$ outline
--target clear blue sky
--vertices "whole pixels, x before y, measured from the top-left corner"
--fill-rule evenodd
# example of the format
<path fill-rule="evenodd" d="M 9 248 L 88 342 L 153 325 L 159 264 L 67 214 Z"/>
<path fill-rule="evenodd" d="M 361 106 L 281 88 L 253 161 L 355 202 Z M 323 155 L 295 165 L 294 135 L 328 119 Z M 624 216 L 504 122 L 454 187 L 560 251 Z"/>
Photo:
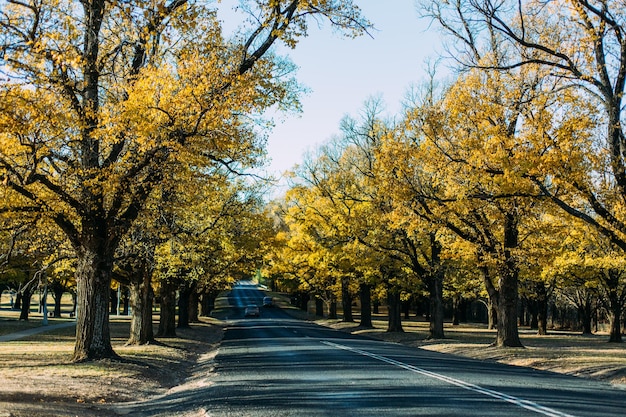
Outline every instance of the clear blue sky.
<path fill-rule="evenodd" d="M 277 176 L 300 162 L 304 153 L 325 142 L 339 132 L 339 122 L 347 114 L 357 114 L 363 107 L 365 100 L 374 95 L 381 95 L 390 113 L 399 111 L 401 101 L 411 85 L 426 80 L 425 70 L 427 58 L 436 58 L 436 51 L 440 49 L 439 35 L 434 28 L 428 29 L 429 22 L 418 17 L 415 0 L 355 0 L 365 15 L 376 27 L 371 36 L 365 36 L 355 39 L 344 38 L 333 32 L 327 22 L 319 30 L 315 24 L 311 24 L 309 36 L 301 40 L 295 50 L 284 49 L 299 68 L 296 76 L 300 82 L 310 89 L 309 93 L 301 98 L 303 110 L 301 115 L 289 115 L 284 121 L 278 121 L 268 140 L 268 152 L 272 161 L 267 170 Z M 222 7 L 232 4 L 238 4 L 237 0 L 223 1 Z"/>

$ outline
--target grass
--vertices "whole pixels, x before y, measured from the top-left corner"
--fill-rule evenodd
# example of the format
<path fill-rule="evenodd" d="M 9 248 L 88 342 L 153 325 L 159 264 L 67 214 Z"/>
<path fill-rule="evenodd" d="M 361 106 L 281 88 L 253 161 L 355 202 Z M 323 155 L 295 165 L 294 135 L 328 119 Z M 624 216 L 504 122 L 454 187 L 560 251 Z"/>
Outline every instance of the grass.
<path fill-rule="evenodd" d="M 142 399 L 162 392 L 183 382 L 190 374 L 198 356 L 214 350 L 222 336 L 222 324 L 216 320 L 203 318 L 201 323 L 195 323 L 188 329 L 177 329 L 178 338 L 158 338 L 157 343 L 141 346 L 126 346 L 130 327 L 130 317 L 111 316 L 110 320 L 111 342 L 121 360 L 105 360 L 83 363 L 74 363 L 70 361 L 74 349 L 75 335 L 74 327 L 55 329 L 14 341 L 0 342 L 0 395 L 0 416 L 5 408 L 15 417 L 72 416 L 107 416 L 89 405 Z M 1 310 L 0 315 L 0 326 L 6 331 L 17 331 L 41 325 L 41 318 L 34 315 L 29 322 L 20 322 L 11 316 L 12 312 Z"/>

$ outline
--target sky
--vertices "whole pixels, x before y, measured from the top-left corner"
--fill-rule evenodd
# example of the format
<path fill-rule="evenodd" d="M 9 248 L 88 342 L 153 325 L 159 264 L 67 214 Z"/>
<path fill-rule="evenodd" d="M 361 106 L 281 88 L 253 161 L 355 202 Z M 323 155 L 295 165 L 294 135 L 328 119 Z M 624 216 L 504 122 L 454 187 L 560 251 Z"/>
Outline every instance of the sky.
<path fill-rule="evenodd" d="M 439 33 L 433 28 L 429 28 L 429 20 L 419 18 L 415 0 L 355 0 L 367 18 L 374 24 L 375 30 L 371 30 L 371 37 L 367 35 L 355 39 L 345 38 L 333 32 L 327 22 L 320 28 L 311 23 L 308 37 L 301 39 L 294 50 L 278 49 L 279 53 L 288 55 L 298 68 L 296 75 L 298 81 L 310 90 L 301 98 L 302 114 L 290 114 L 276 121 L 276 126 L 268 136 L 268 154 L 271 159 L 268 172 L 278 177 L 302 161 L 304 154 L 322 144 L 338 133 L 341 119 L 346 115 L 357 115 L 368 98 L 381 96 L 390 115 L 396 113 L 401 109 L 401 102 L 411 85 L 426 81 L 427 60 L 434 60 L 440 48 Z M 228 3 L 237 4 L 236 0 L 222 2 L 224 8 Z"/>

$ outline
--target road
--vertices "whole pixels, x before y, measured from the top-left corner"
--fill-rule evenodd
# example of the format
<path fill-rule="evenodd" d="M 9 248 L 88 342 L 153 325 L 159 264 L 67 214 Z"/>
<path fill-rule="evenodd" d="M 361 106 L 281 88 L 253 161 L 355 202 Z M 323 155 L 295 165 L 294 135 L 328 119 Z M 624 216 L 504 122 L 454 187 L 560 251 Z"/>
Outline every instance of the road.
<path fill-rule="evenodd" d="M 278 308 L 263 308 L 260 318 L 243 318 L 243 307 L 251 302 L 260 305 L 264 294 L 251 285 L 239 285 L 230 293 L 229 302 L 232 307 L 225 336 L 215 361 L 209 384 L 176 392 L 133 411 L 132 416 L 308 416 L 556 416 L 623 417 L 626 413 L 626 392 L 603 383 L 524 368 L 488 363 L 362 338 L 309 323 L 292 319 Z"/>

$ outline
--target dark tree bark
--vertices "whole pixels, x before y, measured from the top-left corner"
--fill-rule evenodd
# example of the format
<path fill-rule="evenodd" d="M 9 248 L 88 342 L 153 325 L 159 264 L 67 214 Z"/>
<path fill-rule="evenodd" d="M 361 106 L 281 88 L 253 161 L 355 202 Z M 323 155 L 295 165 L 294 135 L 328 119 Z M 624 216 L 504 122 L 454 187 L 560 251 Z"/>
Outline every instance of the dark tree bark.
<path fill-rule="evenodd" d="M 73 291 L 71 292 L 73 305 L 72 308 L 72 317 L 76 317 L 75 316 L 77 309 L 78 304 L 76 291 Z"/>
<path fill-rule="evenodd" d="M 586 297 L 583 304 L 578 306 L 579 319 L 581 323 L 582 328 L 582 332 L 584 335 L 588 335 L 592 334 L 592 328 L 593 310 L 591 297 Z"/>
<path fill-rule="evenodd" d="M 462 298 L 460 295 L 454 295 L 452 300 L 453 306 L 453 313 L 452 322 L 453 326 L 457 326 L 460 324 L 461 320 Z"/>
<path fill-rule="evenodd" d="M 129 289 L 125 287 L 122 287 L 121 295 L 122 301 L 122 308 L 121 315 L 128 316 L 130 313 L 130 298 Z"/>
<path fill-rule="evenodd" d="M 538 300 L 534 299 L 529 299 L 527 303 L 528 312 L 530 316 L 529 326 L 531 330 L 539 330 L 539 317 L 538 319 L 539 311 L 539 305 Z"/>
<path fill-rule="evenodd" d="M 331 319 L 336 319 L 338 318 L 337 309 L 337 300 L 333 293 L 330 298 L 329 305 L 329 311 L 328 318 Z"/>
<path fill-rule="evenodd" d="M 620 343 L 623 341 L 621 331 L 621 317 L 616 311 L 612 310 L 609 315 L 610 329 L 609 343 Z"/>
<path fill-rule="evenodd" d="M 126 345 L 144 345 L 154 342 L 153 318 L 152 313 L 154 296 L 154 292 L 151 285 L 152 274 L 144 269 L 140 277 L 131 280 L 129 288 L 129 299 L 132 309 L 130 328 L 130 335 Z"/>
<path fill-rule="evenodd" d="M 497 298 L 488 297 L 487 303 L 488 321 L 488 330 L 495 330 L 498 323 L 498 313 Z"/>
<path fill-rule="evenodd" d="M 402 322 L 401 301 L 401 294 L 399 289 L 389 288 L 388 291 L 388 325 L 387 332 L 403 332 Z"/>
<path fill-rule="evenodd" d="M 32 286 L 27 286 L 21 290 L 21 294 L 20 313 L 19 320 L 27 321 L 29 320 L 29 316 L 31 301 L 32 296 L 34 292 Z"/>
<path fill-rule="evenodd" d="M 445 337 L 444 332 L 444 318 L 443 295 L 443 274 L 438 272 L 435 277 L 433 277 L 428 280 L 429 292 L 429 308 L 430 312 L 429 331 L 428 339 L 441 339 Z"/>
<path fill-rule="evenodd" d="M 54 305 L 53 316 L 56 318 L 60 318 L 62 313 L 61 308 L 62 297 L 65 292 L 65 287 L 61 283 L 57 281 L 53 281 L 51 284 L 51 288 L 53 296 L 54 301 Z"/>
<path fill-rule="evenodd" d="M 176 330 L 176 295 L 177 285 L 168 281 L 161 282 L 160 299 L 160 320 L 156 337 L 177 337 Z"/>
<path fill-rule="evenodd" d="M 108 253 L 111 248 L 105 238 L 88 242 L 95 247 L 89 248 L 80 248 L 76 272 L 77 282 L 77 310 L 76 341 L 73 358 L 73 362 L 117 357 L 111 345 L 109 322 L 109 297 L 110 293 L 113 255 Z"/>
<path fill-rule="evenodd" d="M 410 300 L 406 300 L 401 302 L 401 309 L 403 317 L 407 320 L 410 319 L 410 310 L 411 302 Z"/>
<path fill-rule="evenodd" d="M 354 322 L 352 310 L 352 304 L 353 300 L 349 285 L 350 283 L 349 278 L 342 278 L 341 282 L 342 286 L 342 301 L 343 317 L 342 322 Z"/>
<path fill-rule="evenodd" d="M 18 289 L 18 290 L 15 297 L 15 301 L 13 305 L 13 310 L 21 310 L 22 300 L 22 294 L 21 289 Z"/>
<path fill-rule="evenodd" d="M 324 304 L 323 300 L 319 297 L 316 297 L 315 300 L 315 315 L 321 317 L 325 316 L 324 315 Z"/>
<path fill-rule="evenodd" d="M 467 323 L 468 321 L 468 310 L 470 302 L 469 300 L 462 297 L 461 296 L 459 303 L 458 316 L 459 314 L 459 321 L 462 323 Z"/>
<path fill-rule="evenodd" d="M 189 323 L 199 323 L 199 310 L 200 296 L 197 290 L 197 285 L 194 283 L 191 293 L 189 297 Z"/>
<path fill-rule="evenodd" d="M 445 337 L 444 332 L 444 317 L 443 294 L 443 290 L 444 272 L 441 266 L 441 245 L 437 240 L 435 234 L 431 232 L 430 237 L 431 254 L 430 265 L 430 270 L 427 277 L 427 284 L 429 292 L 429 309 L 430 313 L 429 330 L 429 339 L 441 339 Z"/>
<path fill-rule="evenodd" d="M 468 300 L 457 294 L 453 299 L 453 306 L 454 310 L 452 314 L 452 323 L 455 327 L 462 323 L 467 323 L 467 309 L 469 304 Z"/>
<path fill-rule="evenodd" d="M 178 328 L 189 328 L 189 317 L 190 296 L 193 291 L 191 282 L 186 281 L 181 284 L 179 288 L 178 309 Z"/>
<path fill-rule="evenodd" d="M 523 347 L 519 337 L 517 316 L 518 304 L 518 275 L 519 273 L 517 263 L 511 251 L 518 246 L 518 232 L 517 215 L 511 211 L 505 214 L 504 229 L 504 261 L 500 269 L 498 297 L 498 316 L 496 346 L 501 347 Z"/>
<path fill-rule="evenodd" d="M 207 291 L 202 294 L 201 298 L 201 302 L 200 309 L 201 307 L 200 316 L 205 317 L 211 316 L 210 315 L 213 310 L 215 306 L 215 301 L 219 293 L 219 292 L 212 290 L 211 291 Z"/>
<path fill-rule="evenodd" d="M 498 291 L 495 287 L 492 280 L 491 274 L 487 266 L 484 265 L 483 255 L 479 253 L 478 256 L 479 268 L 479 272 L 488 294 L 486 306 L 487 307 L 488 321 L 488 329 L 491 330 L 496 329 L 498 321 Z"/>
<path fill-rule="evenodd" d="M 536 287 L 537 305 L 537 329 L 539 335 L 547 335 L 547 328 L 548 306 L 548 292 L 544 283 L 542 282 L 538 282 Z"/>
<path fill-rule="evenodd" d="M 118 310 L 117 306 L 118 302 L 118 294 L 117 290 L 111 289 L 110 292 L 110 314 L 114 315 L 118 315 Z"/>
<path fill-rule="evenodd" d="M 371 297 L 371 287 L 369 284 L 361 283 L 360 286 L 360 294 L 361 314 L 360 327 L 371 328 L 373 327 L 372 320 Z"/>
<path fill-rule="evenodd" d="M 609 318 L 610 329 L 609 342 L 612 343 L 622 343 L 621 324 L 621 316 L 623 312 L 625 295 L 620 290 L 620 280 L 622 272 L 615 269 L 610 269 L 601 276 L 605 290 L 605 296 Z"/>
<path fill-rule="evenodd" d="M 304 293 L 298 293 L 298 305 L 300 309 L 304 311 L 308 311 L 308 304 L 310 300 L 310 294 L 302 292 Z"/>

